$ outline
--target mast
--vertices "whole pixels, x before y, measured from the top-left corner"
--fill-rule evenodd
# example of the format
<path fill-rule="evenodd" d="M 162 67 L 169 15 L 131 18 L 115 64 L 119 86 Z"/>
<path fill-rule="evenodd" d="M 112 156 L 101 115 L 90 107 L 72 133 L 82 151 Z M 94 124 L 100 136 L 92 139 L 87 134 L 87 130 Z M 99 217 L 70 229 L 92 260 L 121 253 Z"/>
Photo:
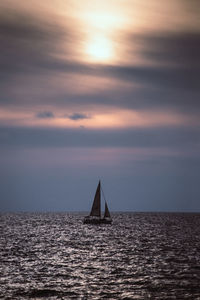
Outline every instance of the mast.
<path fill-rule="evenodd" d="M 101 185 L 100 180 L 99 181 L 96 191 L 92 207 L 90 214 L 90 216 L 95 216 L 100 218 L 101 216 L 101 191 L 100 193 L 101 189 Z"/>

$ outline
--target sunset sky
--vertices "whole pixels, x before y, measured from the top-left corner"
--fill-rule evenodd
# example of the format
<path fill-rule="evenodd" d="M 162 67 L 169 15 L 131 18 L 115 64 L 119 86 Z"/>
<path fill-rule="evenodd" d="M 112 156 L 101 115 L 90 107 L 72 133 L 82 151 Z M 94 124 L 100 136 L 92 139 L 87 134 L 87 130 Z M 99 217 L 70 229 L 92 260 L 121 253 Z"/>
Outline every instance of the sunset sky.
<path fill-rule="evenodd" d="M 200 0 L 169 0 L 165 2 L 154 0 L 54 0 L 35 1 L 0 0 L 0 211 L 54 211 L 89 210 L 91 205 L 97 184 L 100 178 L 111 211 L 123 210 L 128 211 L 200 211 L 200 17 Z"/>

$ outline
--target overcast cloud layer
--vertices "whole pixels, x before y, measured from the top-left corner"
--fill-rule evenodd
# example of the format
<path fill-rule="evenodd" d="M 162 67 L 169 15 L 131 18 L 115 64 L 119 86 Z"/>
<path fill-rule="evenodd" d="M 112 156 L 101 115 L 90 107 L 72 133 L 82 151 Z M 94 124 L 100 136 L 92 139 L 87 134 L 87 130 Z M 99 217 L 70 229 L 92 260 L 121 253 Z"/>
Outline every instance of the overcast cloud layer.
<path fill-rule="evenodd" d="M 198 183 L 200 179 L 197 170 L 200 160 L 200 24 L 197 18 L 200 6 L 198 1 L 171 1 L 161 4 L 156 1 L 109 1 L 111 3 L 95 1 L 57 1 L 53 3 L 46 0 L 42 3 L 32 2 L 20 4 L 16 1 L 1 1 L 0 8 L 0 146 L 2 167 L 0 171 L 2 210 L 88 210 L 97 181 L 101 178 L 108 192 L 113 210 L 139 210 L 200 211 Z M 107 39 L 114 51 L 108 60 L 88 55 L 87 46 L 100 35 Z M 119 203 L 124 196 L 123 206 Z M 79 185 L 78 191 L 72 187 Z M 113 189 L 118 185 L 118 191 Z"/>

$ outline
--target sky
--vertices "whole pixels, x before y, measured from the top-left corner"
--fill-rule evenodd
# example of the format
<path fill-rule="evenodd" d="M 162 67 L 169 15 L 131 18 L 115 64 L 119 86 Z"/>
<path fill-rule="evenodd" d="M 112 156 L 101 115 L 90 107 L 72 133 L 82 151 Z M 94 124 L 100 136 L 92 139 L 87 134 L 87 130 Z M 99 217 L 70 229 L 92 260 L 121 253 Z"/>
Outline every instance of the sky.
<path fill-rule="evenodd" d="M 0 211 L 86 211 L 90 210 L 97 184 L 100 178 L 110 211 L 169 211 L 200 212 L 200 17 L 200 0 L 169 0 L 164 2 L 155 0 L 54 0 L 35 1 L 0 0 Z"/>

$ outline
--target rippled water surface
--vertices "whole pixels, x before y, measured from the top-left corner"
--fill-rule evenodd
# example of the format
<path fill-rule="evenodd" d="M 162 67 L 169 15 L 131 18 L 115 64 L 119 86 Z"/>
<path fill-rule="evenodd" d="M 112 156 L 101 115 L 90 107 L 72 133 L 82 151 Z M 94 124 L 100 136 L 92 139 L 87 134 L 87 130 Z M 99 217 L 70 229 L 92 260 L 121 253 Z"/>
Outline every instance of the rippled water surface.
<path fill-rule="evenodd" d="M 117 213 L 113 215 L 113 225 L 82 225 L 83 214 L 53 213 L 38 213 L 32 214 L 23 213 L 19 214 L 0 214 L 0 298 L 5 299 L 133 299 L 200 299 L 200 214 L 136 213 Z"/>

